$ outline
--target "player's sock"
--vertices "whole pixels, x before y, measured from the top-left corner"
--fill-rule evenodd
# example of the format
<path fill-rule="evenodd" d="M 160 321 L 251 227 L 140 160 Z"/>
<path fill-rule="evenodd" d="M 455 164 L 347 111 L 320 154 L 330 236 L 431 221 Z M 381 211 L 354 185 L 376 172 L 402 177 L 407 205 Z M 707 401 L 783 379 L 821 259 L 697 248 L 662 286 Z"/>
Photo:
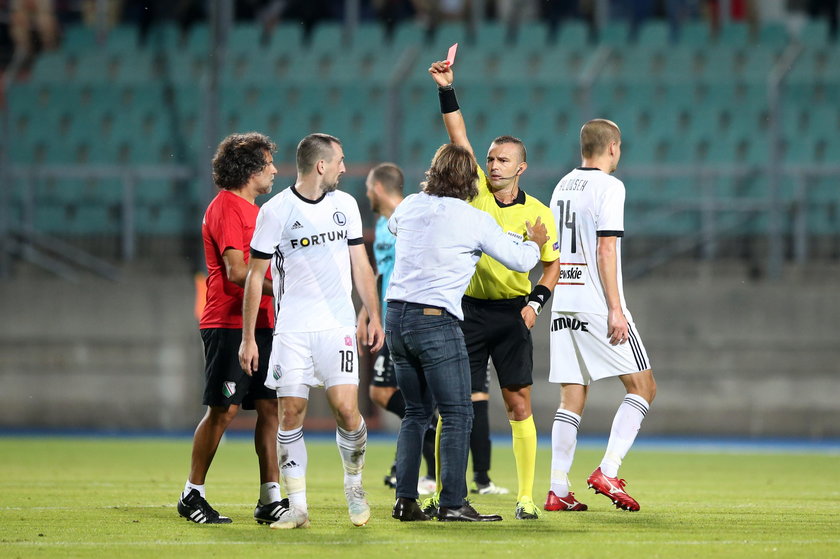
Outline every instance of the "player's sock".
<path fill-rule="evenodd" d="M 491 454 L 491 443 L 489 433 L 489 421 L 488 412 L 489 404 L 487 400 L 472 401 L 474 416 L 472 428 L 470 435 L 470 448 L 472 456 L 474 477 L 474 482 L 485 485 L 491 482 L 488 473 L 490 468 Z"/>
<path fill-rule="evenodd" d="M 436 430 L 433 423 L 427 429 L 424 434 L 422 453 L 426 463 L 427 469 L 427 477 L 434 479 L 437 479 L 435 452 L 435 448 Z"/>
<path fill-rule="evenodd" d="M 279 483 L 275 482 L 262 483 L 260 487 L 260 503 L 267 505 L 281 500 L 281 496 Z"/>
<path fill-rule="evenodd" d="M 566 497 L 569 492 L 569 481 L 568 474 L 571 468 L 575 453 L 578 431 L 581 418 L 578 414 L 562 409 L 557 409 L 552 428 L 552 456 L 550 480 L 550 487 L 557 497 Z"/>
<path fill-rule="evenodd" d="M 405 417 L 405 409 L 406 411 L 405 401 L 401 391 L 397 390 L 397 391 L 393 393 L 391 397 L 388 401 L 385 409 L 401 418 Z"/>
<path fill-rule="evenodd" d="M 617 477 L 618 470 L 624 458 L 630 449 L 636 437 L 642 422 L 649 408 L 649 404 L 643 397 L 633 394 L 627 394 L 615 414 L 607 447 L 605 454 L 600 465 L 601 470 L 604 475 L 612 478 Z"/>
<path fill-rule="evenodd" d="M 302 427 L 289 431 L 279 430 L 277 437 L 277 455 L 279 460 L 281 481 L 291 504 L 302 510 L 307 510 L 306 497 L 306 483 L 305 478 L 308 460 L 307 450 L 305 444 Z"/>
<path fill-rule="evenodd" d="M 518 485 L 518 502 L 523 500 L 523 497 L 532 497 L 536 461 L 537 433 L 532 415 L 526 419 L 521 421 L 510 421 L 512 432 L 512 443 L 517 471 Z"/>
<path fill-rule="evenodd" d="M 186 497 L 192 489 L 198 490 L 201 497 L 204 498 L 206 497 L 205 492 L 205 485 L 203 484 L 200 485 L 194 484 L 187 480 L 184 490 L 181 497 Z"/>
<path fill-rule="evenodd" d="M 366 425 L 362 417 L 359 426 L 355 431 L 347 431 L 338 426 L 336 430 L 336 441 L 343 464 L 345 473 L 344 478 L 344 483 L 345 487 L 352 485 L 361 485 L 362 479 L 362 472 L 365 461 L 365 454 L 367 438 L 367 432 Z"/>

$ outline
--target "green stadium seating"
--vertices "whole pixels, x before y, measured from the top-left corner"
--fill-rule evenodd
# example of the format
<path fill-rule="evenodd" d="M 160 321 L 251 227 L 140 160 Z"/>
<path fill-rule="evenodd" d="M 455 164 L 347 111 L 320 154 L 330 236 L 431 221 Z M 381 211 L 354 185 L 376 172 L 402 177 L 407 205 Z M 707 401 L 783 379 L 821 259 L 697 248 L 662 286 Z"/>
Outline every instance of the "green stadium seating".
<path fill-rule="evenodd" d="M 614 21 L 603 30 L 601 44 L 614 48 L 589 92 L 580 86 L 580 79 L 595 60 L 584 22 L 563 21 L 557 42 L 551 44 L 544 23 L 522 23 L 513 44 L 505 43 L 505 26 L 486 22 L 473 37 L 462 24 L 443 24 L 431 35 L 415 24 L 400 25 L 389 45 L 379 24 L 362 23 L 351 42 L 343 42 L 343 27 L 332 24 L 317 25 L 309 48 L 301 48 L 302 26 L 285 22 L 275 27 L 265 42 L 259 25 L 236 25 L 232 31 L 221 86 L 217 138 L 205 140 L 203 122 L 210 42 L 207 25 L 194 25 L 185 36 L 171 23 L 153 27 L 142 48 L 136 27 L 114 27 L 100 46 L 90 28 L 70 26 L 61 50 L 39 56 L 27 83 L 13 83 L 8 93 L 12 164 L 204 165 L 219 139 L 232 131 L 256 130 L 269 134 L 278 145 L 277 161 L 291 162 L 299 138 L 317 130 L 341 137 L 348 163 L 359 166 L 391 158 L 419 176 L 446 135 L 440 119 L 434 87 L 426 72 L 429 61 L 443 58 L 453 41 L 461 43 L 456 68 L 459 95 L 470 136 L 480 158 L 493 136 L 508 133 L 521 137 L 527 145 L 531 169 L 566 169 L 579 164 L 578 133 L 582 121 L 595 116 L 614 119 L 623 133 L 623 165 L 670 168 L 693 163 L 712 169 L 750 168 L 770 162 L 767 78 L 789 40 L 783 25 L 763 24 L 754 36 L 744 24 L 730 24 L 713 37 L 706 22 L 688 23 L 681 28 L 678 44 L 670 44 L 668 23 L 653 19 L 642 26 L 636 43 L 627 42 L 628 24 Z M 783 164 L 803 169 L 840 163 L 840 48 L 812 35 L 825 25 L 808 25 L 804 51 L 783 84 L 780 125 L 784 141 Z M 85 235 L 120 230 L 122 183 L 119 179 L 55 179 L 35 181 L 36 199 L 50 202 L 36 217 L 37 225 L 58 233 Z M 196 229 L 187 219 L 203 185 L 145 178 L 135 185 L 138 230 L 142 235 L 175 234 Z M 695 176 L 632 180 L 628 185 L 628 214 L 653 215 L 657 234 L 695 233 L 700 224 L 698 212 L 667 213 L 663 202 L 698 199 L 702 185 Z M 807 209 L 812 233 L 837 234 L 840 189 L 835 178 L 813 178 Z M 767 194 L 764 172 L 737 179 L 724 176 L 711 179 L 705 187 L 719 198 L 755 198 Z M 417 57 L 407 77 L 388 89 L 396 64 L 411 49 Z M 547 202 L 556 179 L 533 181 L 528 178 L 526 190 Z M 760 233 L 767 221 L 757 216 L 741 230 Z M 397 116 L 396 139 L 389 125 L 392 92 Z M 721 217 L 721 223 L 742 219 L 734 212 Z M 791 180 L 784 180 L 784 196 L 792 198 Z M 360 178 L 346 188 L 362 188 Z"/>
<path fill-rule="evenodd" d="M 597 30 L 597 35 L 598 43 L 604 45 L 620 48 L 625 47 L 629 41 L 629 26 L 627 22 L 623 20 L 613 20 L 604 24 L 603 28 Z"/>
<path fill-rule="evenodd" d="M 702 48 L 708 46 L 713 40 L 709 24 L 704 21 L 689 21 L 681 23 L 678 34 L 679 44 L 697 48 Z"/>

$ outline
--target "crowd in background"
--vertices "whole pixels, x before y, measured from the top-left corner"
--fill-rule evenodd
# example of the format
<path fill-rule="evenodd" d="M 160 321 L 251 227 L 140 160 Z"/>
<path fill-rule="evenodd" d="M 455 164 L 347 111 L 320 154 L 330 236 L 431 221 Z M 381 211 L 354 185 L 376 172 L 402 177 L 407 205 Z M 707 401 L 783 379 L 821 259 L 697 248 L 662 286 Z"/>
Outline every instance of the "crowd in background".
<path fill-rule="evenodd" d="M 513 27 L 522 22 L 540 20 L 548 23 L 552 38 L 567 19 L 584 20 L 594 28 L 606 19 L 622 19 L 630 22 L 631 39 L 644 21 L 654 18 L 668 21 L 674 33 L 684 21 L 704 20 L 715 30 L 724 19 L 746 22 L 753 26 L 765 21 L 783 21 L 795 35 L 805 18 L 827 18 L 829 26 L 829 37 L 835 41 L 838 33 L 838 8 L 840 0 L 450 0 L 356 0 L 359 21 L 379 21 L 390 30 L 407 21 L 415 21 L 430 28 L 439 22 L 501 21 Z M 30 61 L 39 52 L 57 48 L 61 44 L 62 28 L 78 22 L 105 30 L 111 26 L 125 23 L 138 25 L 143 38 L 150 27 L 159 22 L 174 22 L 185 34 L 192 25 L 207 20 L 209 0 L 0 0 L 0 67 L 5 67 L 13 59 Z M 269 32 L 277 23 L 293 21 L 302 24 L 309 35 L 314 27 L 323 21 L 343 21 L 347 16 L 347 0 L 236 0 L 233 4 L 235 21 L 257 21 Z"/>

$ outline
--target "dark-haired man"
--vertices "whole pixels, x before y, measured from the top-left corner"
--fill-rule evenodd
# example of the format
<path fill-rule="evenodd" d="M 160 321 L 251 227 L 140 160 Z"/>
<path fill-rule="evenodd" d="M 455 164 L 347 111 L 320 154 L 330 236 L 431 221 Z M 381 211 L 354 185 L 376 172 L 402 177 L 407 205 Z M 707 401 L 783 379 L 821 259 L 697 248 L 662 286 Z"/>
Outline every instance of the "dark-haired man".
<path fill-rule="evenodd" d="M 270 527 L 281 529 L 303 528 L 309 525 L 306 485 L 307 454 L 302 429 L 311 387 L 324 386 L 328 402 L 337 422 L 336 441 L 344 468 L 344 490 L 351 522 L 358 527 L 368 523 L 371 511 L 361 484 L 367 437 L 366 425 L 358 409 L 358 362 L 356 344 L 356 315 L 351 296 L 354 285 L 369 315 L 367 338 L 371 351 L 379 351 L 384 340 L 374 276 L 363 241 L 361 220 L 357 203 L 351 195 L 337 190 L 340 178 L 345 171 L 342 145 L 338 138 L 325 134 L 310 134 L 299 142 L 296 155 L 297 181 L 261 207 L 252 241 L 243 308 L 243 332 L 239 364 L 246 370 L 256 370 L 262 352 L 256 340 L 255 330 L 262 279 L 271 263 L 275 298 L 276 326 L 266 386 L 275 389 L 280 400 L 282 418 L 277 438 L 282 483 L 289 499 L 289 506 Z"/>
<path fill-rule="evenodd" d="M 194 434 L 190 473 L 177 507 L 180 515 L 195 523 L 231 523 L 231 518 L 219 515 L 205 500 L 205 479 L 221 438 L 240 407 L 257 410 L 255 445 L 260 467 L 260 496 L 253 515 L 258 523 L 269 523 L 277 520 L 281 509 L 275 439 L 278 426 L 276 393 L 264 386 L 272 337 L 274 319 L 271 309 L 271 283 L 264 275 L 261 281 L 262 291 L 256 325 L 256 341 L 264 350 L 257 368 L 246 374 L 238 364 L 238 351 L 242 335 L 242 300 L 251 240 L 259 208 L 254 204 L 256 197 L 270 193 L 276 172 L 273 162 L 274 143 L 261 133 L 231 134 L 219 144 L 212 163 L 214 181 L 220 191 L 208 207 L 203 219 L 202 232 L 208 274 L 206 303 L 199 324 L 205 352 L 205 386 L 203 403 L 208 407 Z"/>
<path fill-rule="evenodd" d="M 488 255 L 483 255 L 463 299 L 464 319 L 461 324 L 470 358 L 474 420 L 470 442 L 473 459 L 474 481 L 472 492 L 483 494 L 508 492 L 494 485 L 487 474 L 490 467 L 490 449 L 488 403 L 489 395 L 488 360 L 493 360 L 511 427 L 518 480 L 518 492 L 515 518 L 522 520 L 538 518 L 539 510 L 532 499 L 535 470 L 537 435 L 532 415 L 530 390 L 532 385 L 533 347 L 530 331 L 539 313 L 550 297 L 560 269 L 557 242 L 551 241 L 542 246 L 541 257 L 543 272 L 537 285 L 532 289 L 528 273 L 509 269 Z M 470 201 L 473 206 L 490 214 L 509 235 L 522 240 L 526 235 L 524 221 L 535 222 L 539 216 L 552 237 L 556 229 L 551 211 L 537 199 L 526 194 L 519 186 L 519 178 L 527 168 L 525 145 L 514 136 L 500 136 L 491 143 L 486 157 L 487 171 L 486 176 L 479 167 L 478 195 Z M 438 86 L 443 120 L 451 142 L 475 154 L 467 136 L 465 123 L 452 86 L 454 74 L 447 61 L 433 63 L 428 70 Z"/>

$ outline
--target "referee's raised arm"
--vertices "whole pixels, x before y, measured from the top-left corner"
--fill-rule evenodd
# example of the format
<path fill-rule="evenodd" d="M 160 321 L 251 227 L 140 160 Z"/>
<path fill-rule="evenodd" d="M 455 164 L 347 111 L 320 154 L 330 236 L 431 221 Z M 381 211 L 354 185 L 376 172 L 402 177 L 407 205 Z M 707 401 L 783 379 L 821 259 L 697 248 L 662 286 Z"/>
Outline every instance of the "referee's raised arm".
<path fill-rule="evenodd" d="M 453 85 L 454 79 L 454 72 L 447 61 L 433 62 L 428 71 L 438 86 L 439 99 L 441 111 L 446 129 L 451 143 L 466 148 L 475 159 L 474 151 L 468 139 L 464 120 L 458 104 Z"/>

